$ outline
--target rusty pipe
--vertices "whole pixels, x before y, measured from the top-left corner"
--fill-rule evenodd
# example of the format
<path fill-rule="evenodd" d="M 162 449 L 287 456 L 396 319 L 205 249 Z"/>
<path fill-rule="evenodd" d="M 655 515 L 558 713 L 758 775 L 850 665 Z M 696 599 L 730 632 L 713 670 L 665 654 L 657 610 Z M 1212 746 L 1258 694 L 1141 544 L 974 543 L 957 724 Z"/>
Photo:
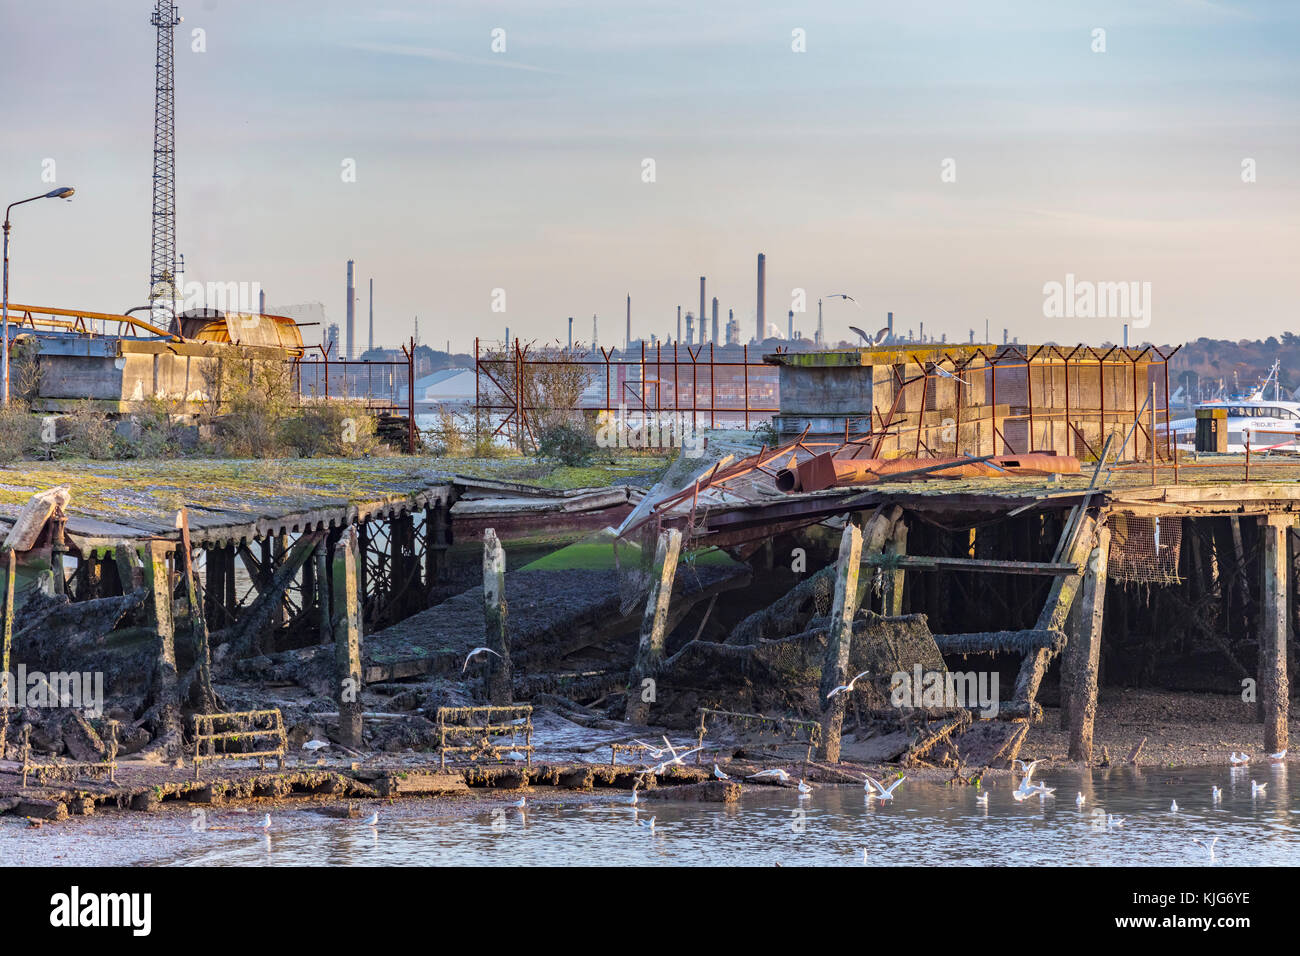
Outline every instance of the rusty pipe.
<path fill-rule="evenodd" d="M 839 486 L 851 486 L 874 483 L 889 477 L 900 477 L 910 472 L 924 472 L 916 478 L 981 478 L 1080 473 L 1078 457 L 1039 453 L 994 456 L 986 461 L 972 461 L 966 458 L 926 458 L 862 459 L 836 458 L 834 453 L 828 452 L 803 461 L 793 468 L 778 470 L 776 477 L 776 489 L 787 493 L 823 490 Z"/>

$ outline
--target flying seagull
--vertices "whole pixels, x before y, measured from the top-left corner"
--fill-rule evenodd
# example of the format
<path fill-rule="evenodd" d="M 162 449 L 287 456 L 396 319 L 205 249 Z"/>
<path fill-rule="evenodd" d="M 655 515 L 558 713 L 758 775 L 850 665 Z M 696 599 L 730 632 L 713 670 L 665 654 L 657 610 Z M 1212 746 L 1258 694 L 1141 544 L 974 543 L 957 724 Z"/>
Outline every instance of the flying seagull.
<path fill-rule="evenodd" d="M 881 782 L 872 777 L 868 776 L 868 780 L 875 788 L 878 792 L 875 796 L 882 801 L 893 800 L 893 791 L 908 778 L 905 776 L 900 777 L 892 783 L 889 787 L 885 787 Z"/>
<path fill-rule="evenodd" d="M 1211 861 L 1215 859 L 1214 847 L 1217 842 L 1218 836 L 1216 835 L 1207 843 L 1197 838 L 1193 838 L 1192 842 L 1196 845 L 1201 847 L 1206 850 Z"/>
<path fill-rule="evenodd" d="M 854 688 L 858 680 L 871 672 L 863 671 L 852 678 L 847 684 L 836 686 L 827 696 L 827 700 L 843 692 L 851 692 Z"/>
<path fill-rule="evenodd" d="M 488 647 L 475 647 L 467 655 L 462 670 L 462 674 L 466 670 L 470 661 L 475 657 L 485 652 L 496 656 L 502 659 L 502 655 Z"/>
<path fill-rule="evenodd" d="M 842 298 L 857 304 L 857 300 L 850 295 L 841 293 L 827 295 L 826 298 Z"/>
<path fill-rule="evenodd" d="M 888 327 L 882 327 L 873 337 L 860 328 L 850 325 L 850 330 L 860 336 L 869 347 L 879 346 L 888 338 L 890 331 Z"/>
<path fill-rule="evenodd" d="M 790 778 L 789 772 L 775 767 L 758 772 L 749 776 L 748 779 L 774 779 L 782 783 L 787 783 Z"/>

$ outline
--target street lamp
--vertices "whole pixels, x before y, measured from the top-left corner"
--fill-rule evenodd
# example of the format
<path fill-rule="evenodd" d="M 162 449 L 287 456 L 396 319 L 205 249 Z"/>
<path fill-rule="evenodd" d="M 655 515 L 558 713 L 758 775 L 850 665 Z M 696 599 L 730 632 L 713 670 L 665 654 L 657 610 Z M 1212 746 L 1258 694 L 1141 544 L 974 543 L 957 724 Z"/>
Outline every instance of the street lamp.
<path fill-rule="evenodd" d="M 57 187 L 47 193 L 12 203 L 7 207 L 3 227 L 3 330 L 0 334 L 0 344 L 3 354 L 2 362 L 3 370 L 3 404 L 8 406 L 10 393 L 9 350 L 8 290 L 9 282 L 9 255 L 10 211 L 15 206 L 40 199 L 55 198 L 71 199 L 75 190 L 71 187 Z"/>

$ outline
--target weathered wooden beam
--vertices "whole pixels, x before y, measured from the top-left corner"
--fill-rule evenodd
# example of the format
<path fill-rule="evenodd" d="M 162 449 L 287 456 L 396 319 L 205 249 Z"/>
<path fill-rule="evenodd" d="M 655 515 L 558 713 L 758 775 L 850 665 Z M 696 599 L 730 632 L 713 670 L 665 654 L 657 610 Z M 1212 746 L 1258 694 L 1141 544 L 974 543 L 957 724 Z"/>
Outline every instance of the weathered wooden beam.
<path fill-rule="evenodd" d="M 0 759 L 4 759 L 9 719 L 8 712 L 11 702 L 12 693 L 11 682 L 11 654 L 14 625 L 14 605 L 16 562 L 16 552 L 11 548 L 5 548 L 3 552 L 5 561 L 3 590 L 0 594 L 3 604 L 0 620 Z"/>
<path fill-rule="evenodd" d="M 886 544 L 883 559 L 897 564 L 894 569 L 885 572 L 883 603 L 883 612 L 885 616 L 901 616 L 903 612 L 903 594 L 905 574 L 901 561 L 907 554 L 907 526 L 904 518 L 900 515 L 894 523 L 889 539 Z"/>
<path fill-rule="evenodd" d="M 1271 515 L 1261 523 L 1263 542 L 1261 565 L 1262 579 L 1259 643 L 1260 696 L 1264 720 L 1264 750 L 1271 754 L 1288 748 L 1289 680 L 1287 666 L 1287 624 L 1289 563 L 1288 556 L 1288 530 L 1295 520 L 1289 516 Z"/>
<path fill-rule="evenodd" d="M 656 690 L 652 684 L 647 686 L 645 681 L 653 681 L 664 658 L 666 631 L 673 586 L 682 542 L 681 532 L 671 528 L 659 535 L 636 657 L 630 674 L 625 715 L 629 722 L 643 723 L 647 721 Z"/>
<path fill-rule="evenodd" d="M 849 694 L 844 691 L 829 697 L 835 687 L 847 684 L 852 634 L 852 623 L 858 609 L 858 578 L 861 565 L 862 533 L 855 522 L 851 520 L 846 523 L 842 534 L 836 570 L 833 605 L 820 685 L 822 735 L 820 753 L 821 758 L 832 763 L 839 761 L 841 732 Z"/>
<path fill-rule="evenodd" d="M 339 705 L 340 742 L 347 747 L 358 748 L 362 746 L 363 736 L 362 706 L 360 697 L 362 686 L 361 660 L 362 618 L 359 588 L 359 549 L 357 528 L 353 525 L 343 534 L 335 548 L 333 558 L 333 615 L 332 628 L 335 648 L 336 694 Z"/>
<path fill-rule="evenodd" d="M 1034 630 L 1063 630 L 1072 604 L 1079 589 L 1086 564 L 1092 552 L 1096 535 L 1097 518 L 1089 513 L 1082 516 L 1077 526 L 1066 528 L 1065 535 L 1074 538 L 1066 559 L 1076 567 L 1076 573 L 1055 578 Z M 1055 652 L 1048 648 L 1040 648 L 1026 654 L 1018 674 L 1012 704 L 1032 716 L 1039 712 L 1035 699 L 1044 674 Z"/>
<path fill-rule="evenodd" d="M 974 654 L 987 653 L 991 654 L 1012 653 L 1024 654 L 1039 650 L 1046 650 L 1058 654 L 1067 644 L 1066 634 L 1062 630 L 1046 629 L 1027 629 L 984 632 L 974 632 L 934 635 L 934 640 L 941 654 Z"/>
<path fill-rule="evenodd" d="M 195 678 L 197 682 L 197 698 L 195 702 L 200 712 L 208 714 L 217 712 L 217 702 L 212 683 L 209 635 L 204 606 L 192 560 L 191 543 L 187 510 L 182 507 L 177 513 L 176 522 L 181 534 L 182 571 L 185 577 L 187 601 L 195 659 Z"/>
<path fill-rule="evenodd" d="M 168 555 L 172 547 L 167 541 L 154 541 L 149 542 L 145 567 L 146 583 L 148 587 L 148 611 L 150 620 L 157 634 L 157 648 L 151 694 L 153 707 L 157 709 L 160 731 L 159 738 L 163 743 L 163 747 L 171 756 L 179 751 L 181 744 L 177 686 L 178 680 L 174 636 L 174 626 L 172 602 L 172 584 L 168 567 Z"/>
<path fill-rule="evenodd" d="M 871 555 L 863 557 L 862 562 L 869 566 L 896 567 L 907 569 L 971 571 L 1029 575 L 1065 575 L 1077 573 L 1077 567 L 1063 563 L 1015 561 L 965 558 L 949 556 L 926 556 L 899 554 L 895 555 Z"/>
<path fill-rule="evenodd" d="M 240 616 L 238 621 L 224 632 L 223 638 L 231 645 L 226 658 L 232 661 L 249 653 L 253 648 L 259 636 L 272 626 L 279 608 L 283 607 L 283 596 L 294 576 L 309 560 L 326 535 L 323 530 L 302 535 L 292 547 L 283 563 L 276 570 L 270 582 L 262 587 L 254 601 Z M 322 644 L 330 641 L 333 630 L 322 629 Z M 317 577 L 322 582 L 327 580 L 322 566 L 318 564 Z M 321 563 L 326 559 L 325 548 L 321 546 Z M 322 604 L 328 614 L 330 602 L 325 599 Z"/>
<path fill-rule="evenodd" d="M 507 621 L 508 610 L 505 595 L 506 556 L 494 529 L 488 528 L 483 533 L 483 587 L 485 630 L 485 645 L 501 656 L 489 654 L 484 674 L 486 695 L 491 705 L 503 706 L 512 702 L 512 669 Z"/>
<path fill-rule="evenodd" d="M 1068 663 L 1063 672 L 1062 705 L 1068 716 L 1069 746 L 1069 759 L 1086 763 L 1091 761 L 1094 728 L 1097 706 L 1098 680 L 1111 529 L 1103 525 L 1097 529 L 1096 544 L 1089 557 L 1076 612 L 1071 617 L 1072 626 L 1065 652 Z"/>

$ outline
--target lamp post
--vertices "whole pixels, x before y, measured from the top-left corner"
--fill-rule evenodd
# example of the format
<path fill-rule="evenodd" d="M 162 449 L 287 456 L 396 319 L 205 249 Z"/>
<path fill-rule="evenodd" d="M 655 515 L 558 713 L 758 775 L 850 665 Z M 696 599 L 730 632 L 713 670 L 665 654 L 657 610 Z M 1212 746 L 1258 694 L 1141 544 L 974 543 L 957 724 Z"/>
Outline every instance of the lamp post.
<path fill-rule="evenodd" d="M 73 187 L 57 187 L 47 193 L 12 203 L 7 207 L 3 227 L 3 330 L 0 334 L 0 346 L 3 352 L 2 362 L 3 370 L 3 404 L 8 406 L 10 394 L 8 297 L 9 277 L 9 255 L 10 213 L 13 207 L 40 199 L 51 198 L 70 199 L 74 193 Z"/>

